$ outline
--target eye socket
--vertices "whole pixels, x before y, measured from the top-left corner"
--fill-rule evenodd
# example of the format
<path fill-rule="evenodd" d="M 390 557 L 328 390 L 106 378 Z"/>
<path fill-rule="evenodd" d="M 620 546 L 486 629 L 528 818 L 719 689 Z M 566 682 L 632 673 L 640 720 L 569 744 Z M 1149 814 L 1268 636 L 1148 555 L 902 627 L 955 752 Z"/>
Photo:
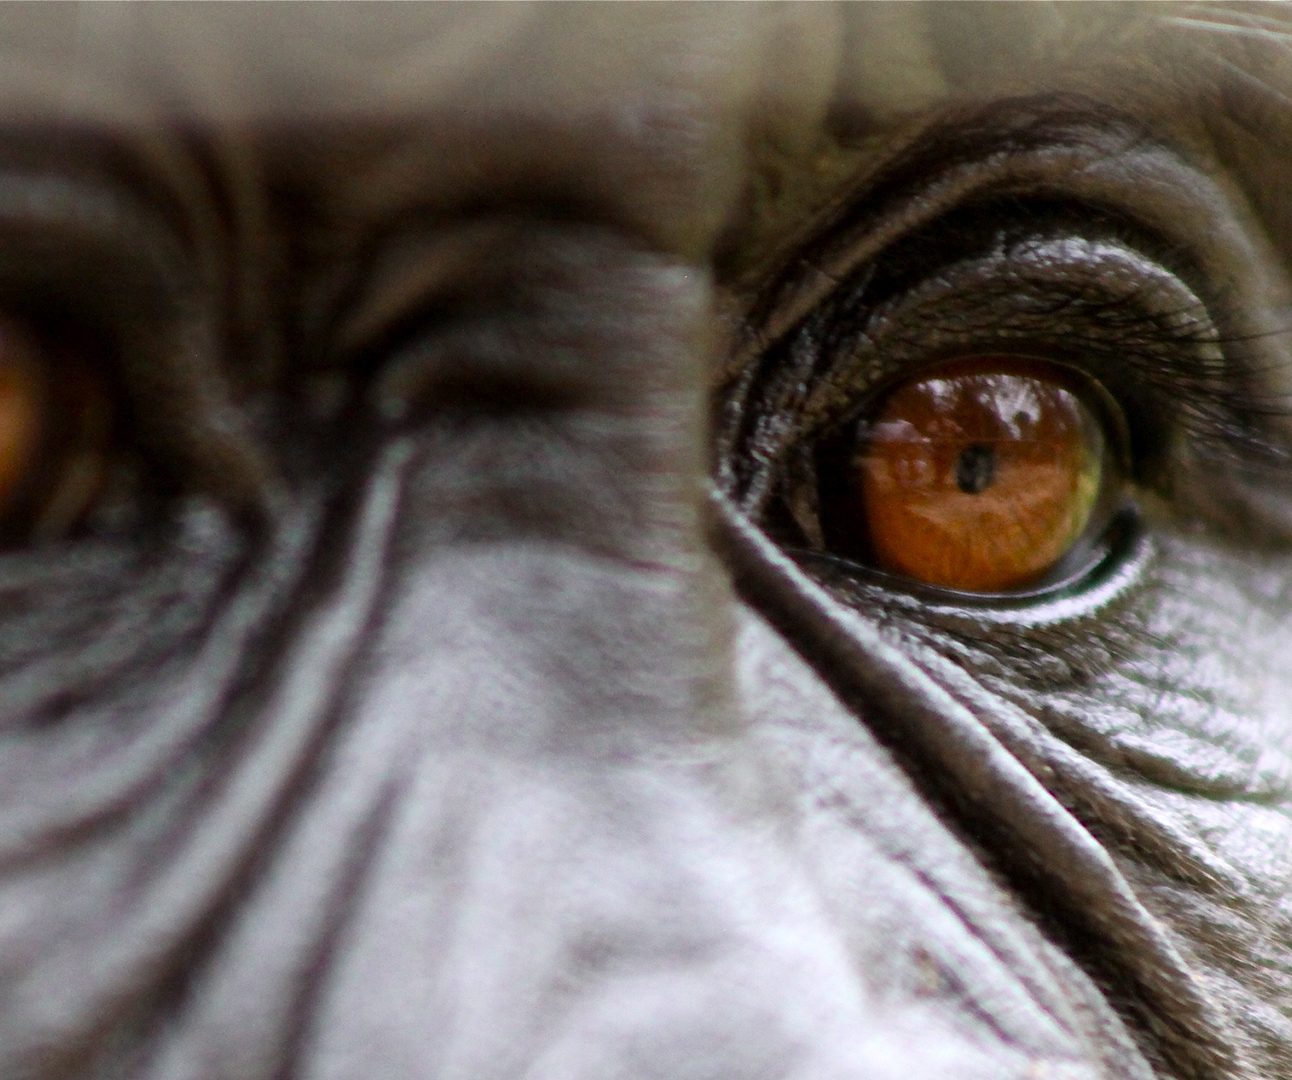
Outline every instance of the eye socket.
<path fill-rule="evenodd" d="M 1109 413 L 1091 388 L 1060 365 L 1006 356 L 978 356 L 945 363 L 902 382 L 873 399 L 863 414 L 821 443 L 815 470 L 819 488 L 816 501 L 825 548 L 838 556 L 924 585 L 967 593 L 1009 593 L 1031 588 L 1059 576 L 1077 560 L 1089 559 L 1108 530 L 1124 484 L 1112 446 Z"/>
<path fill-rule="evenodd" d="M 1115 205 L 1097 206 L 1046 196 L 964 201 L 893 236 L 856 224 L 841 242 L 826 232 L 800 261 L 831 271 L 808 279 L 788 265 L 748 300 L 726 376 L 715 397 L 715 481 L 724 500 L 820 581 L 852 598 L 906 593 L 937 609 L 970 607 L 1020 613 L 1057 599 L 1106 598 L 1101 582 L 1122 590 L 1143 579 L 1156 522 L 1211 529 L 1241 541 L 1250 522 L 1284 535 L 1283 482 L 1291 455 L 1275 379 L 1282 358 L 1257 335 L 1245 336 L 1246 314 L 1188 255 Z M 993 424 L 938 444 L 926 431 L 915 450 L 894 437 L 898 420 L 913 431 L 943 411 L 926 381 L 996 374 L 1002 394 L 1018 377 L 1058 388 L 1041 395 L 1063 436 L 1049 442 L 1051 498 L 1022 476 L 1037 466 L 1016 442 L 991 444 Z M 922 457 L 931 489 L 896 483 L 899 462 L 914 471 Z M 988 394 L 969 409 L 988 421 L 1002 407 Z"/>
<path fill-rule="evenodd" d="M 52 538 L 71 529 L 85 518 L 103 489 L 112 436 L 113 412 L 111 394 L 84 351 L 71 343 L 59 343 L 18 318 L 0 315 L 0 545 Z"/>

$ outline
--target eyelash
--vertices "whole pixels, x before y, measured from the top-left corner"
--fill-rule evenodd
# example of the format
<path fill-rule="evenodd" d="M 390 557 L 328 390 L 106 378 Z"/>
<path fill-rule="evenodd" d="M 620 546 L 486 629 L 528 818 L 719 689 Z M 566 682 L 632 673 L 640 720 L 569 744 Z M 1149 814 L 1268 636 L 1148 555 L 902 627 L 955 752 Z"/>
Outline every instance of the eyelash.
<path fill-rule="evenodd" d="M 1126 223 L 1089 207 L 1015 202 L 962 207 L 896 244 L 837 284 L 832 293 L 732 380 L 723 403 L 728 433 L 719 446 L 719 481 L 746 515 L 765 523 L 790 481 L 792 459 L 856 418 L 883 387 L 950 357 L 984 351 L 1025 356 L 1040 353 L 1069 366 L 1105 392 L 1126 421 L 1124 470 L 1134 484 L 1170 497 L 1182 486 L 1181 476 L 1214 465 L 1245 480 L 1287 473 L 1289 458 L 1275 427 L 1287 408 L 1261 391 L 1270 376 L 1247 341 L 1224 333 L 1226 303 L 1187 283 L 1200 279 L 1187 260 Z M 1117 259 L 1136 271 L 1106 281 L 1098 275 L 1100 259 L 1120 271 Z M 1181 457 L 1192 457 L 1192 470 L 1181 469 Z"/>
<path fill-rule="evenodd" d="M 1173 320 L 1188 321 L 1172 327 L 1147 311 L 1151 306 L 1142 295 L 1129 295 L 1098 305 L 1097 310 L 1075 314 L 1080 322 L 1059 341 L 1039 326 L 1037 316 L 1018 317 L 993 303 L 1007 299 L 1008 289 L 995 296 L 989 288 L 972 297 L 994 318 L 991 330 L 996 339 L 1013 339 L 1003 350 L 1025 355 L 1039 348 L 1048 351 L 1110 390 L 1128 414 L 1132 429 L 1143 432 L 1154 402 L 1169 399 L 1175 407 L 1173 423 L 1183 437 L 1198 448 L 1213 448 L 1236 460 L 1260 461 L 1282 458 L 1265 421 L 1283 413 L 1266 409 L 1249 387 L 1256 381 L 1255 357 L 1241 351 L 1239 340 L 1222 338 L 1203 303 L 1170 313 Z M 1133 459 L 1142 464 L 1157 448 L 1143 445 L 1143 435 L 1130 447 Z M 929 323 L 928 329 L 935 334 L 941 328 Z M 915 351 L 919 343 L 903 343 Z"/>

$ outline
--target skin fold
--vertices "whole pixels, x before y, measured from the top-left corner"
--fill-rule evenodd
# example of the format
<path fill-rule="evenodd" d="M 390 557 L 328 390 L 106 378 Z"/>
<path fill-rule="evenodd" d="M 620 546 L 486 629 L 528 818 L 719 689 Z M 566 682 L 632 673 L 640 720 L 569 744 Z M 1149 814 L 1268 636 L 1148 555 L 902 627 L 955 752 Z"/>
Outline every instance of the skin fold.
<path fill-rule="evenodd" d="M 1283 452 L 1292 368 L 1292 19 L 1281 5 L 555 5 L 9 6 L 0 11 L 0 290 L 5 314 L 88 332 L 122 418 L 116 478 L 86 526 L 7 544 L 0 557 L 0 1075 L 1 1080 L 734 1080 L 1096 1080 L 1251 1080 L 1292 1076 L 1292 545 L 1292 471 Z M 1028 598 L 977 600 L 923 591 L 788 543 L 773 523 L 796 453 L 864 387 L 959 349 L 1095 340 L 1100 380 L 1127 409 L 1136 533 L 1087 579 Z M 1146 309 L 1175 336 L 1133 347 L 1078 301 L 1097 292 Z M 1248 452 L 1220 403 L 1260 420 L 1263 452 Z M 976 206 L 1011 240 L 969 246 Z"/>

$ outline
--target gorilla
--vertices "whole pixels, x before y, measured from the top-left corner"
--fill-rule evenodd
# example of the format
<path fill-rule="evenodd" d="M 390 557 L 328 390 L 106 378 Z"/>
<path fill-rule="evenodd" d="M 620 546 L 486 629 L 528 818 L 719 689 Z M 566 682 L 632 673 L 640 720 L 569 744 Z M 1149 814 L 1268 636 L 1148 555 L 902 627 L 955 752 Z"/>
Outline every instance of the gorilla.
<path fill-rule="evenodd" d="M 20 6 L 0 20 L 0 1080 L 1123 1080 L 1292 1078 L 1292 15 L 1280 6 L 1159 5 L 553 6 Z"/>

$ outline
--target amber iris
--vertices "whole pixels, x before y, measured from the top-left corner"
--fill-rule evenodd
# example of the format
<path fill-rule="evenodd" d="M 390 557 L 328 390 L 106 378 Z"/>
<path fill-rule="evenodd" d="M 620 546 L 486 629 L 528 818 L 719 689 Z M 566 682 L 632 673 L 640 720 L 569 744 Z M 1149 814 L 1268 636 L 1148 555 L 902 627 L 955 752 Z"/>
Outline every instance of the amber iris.
<path fill-rule="evenodd" d="M 852 471 L 852 498 L 859 499 L 871 556 L 881 568 L 930 585 L 971 592 L 1003 592 L 1023 589 L 1044 579 L 1084 535 L 1099 499 L 1105 471 L 1105 440 L 1101 424 L 1062 368 L 1036 361 L 989 356 L 945 365 L 893 389 L 861 425 Z"/>
<path fill-rule="evenodd" d="M 43 433 L 44 394 L 35 347 L 30 337 L 21 328 L 0 319 L 0 513 L 13 502 L 33 468 Z"/>

